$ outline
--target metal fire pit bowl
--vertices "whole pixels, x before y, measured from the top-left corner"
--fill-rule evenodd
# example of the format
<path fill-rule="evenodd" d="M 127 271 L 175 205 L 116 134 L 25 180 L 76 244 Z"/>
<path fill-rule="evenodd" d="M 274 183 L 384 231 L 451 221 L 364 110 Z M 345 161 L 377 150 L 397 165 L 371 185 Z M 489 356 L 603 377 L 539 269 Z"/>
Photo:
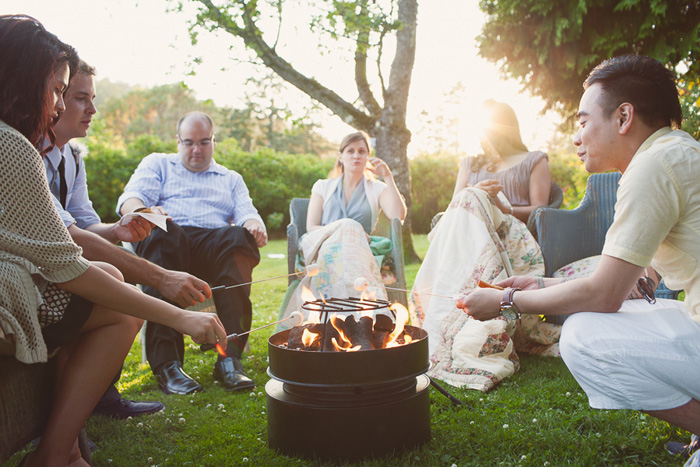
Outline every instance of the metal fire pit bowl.
<path fill-rule="evenodd" d="M 429 369 L 427 332 L 419 328 L 406 326 L 404 331 L 414 339 L 410 344 L 390 348 L 350 352 L 294 350 L 286 347 L 290 329 L 271 336 L 268 342 L 270 380 L 266 385 L 269 446 L 289 455 L 327 459 L 358 459 L 386 454 L 420 445 L 430 439 L 429 378 L 423 374 Z"/>

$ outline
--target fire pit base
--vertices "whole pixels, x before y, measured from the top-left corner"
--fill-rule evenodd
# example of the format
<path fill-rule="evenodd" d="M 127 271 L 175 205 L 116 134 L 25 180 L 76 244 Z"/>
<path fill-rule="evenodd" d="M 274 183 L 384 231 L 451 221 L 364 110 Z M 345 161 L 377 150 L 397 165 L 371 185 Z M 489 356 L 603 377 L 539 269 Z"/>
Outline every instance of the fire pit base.
<path fill-rule="evenodd" d="M 388 454 L 393 451 L 412 448 L 430 440 L 430 429 L 429 378 L 423 374 L 415 378 L 415 387 L 387 397 L 367 398 L 358 393 L 355 400 L 351 391 L 340 400 L 322 402 L 318 400 L 310 401 L 304 397 L 285 390 L 285 383 L 272 379 L 266 384 L 269 446 L 280 451 L 284 454 L 325 459 L 357 459 Z"/>

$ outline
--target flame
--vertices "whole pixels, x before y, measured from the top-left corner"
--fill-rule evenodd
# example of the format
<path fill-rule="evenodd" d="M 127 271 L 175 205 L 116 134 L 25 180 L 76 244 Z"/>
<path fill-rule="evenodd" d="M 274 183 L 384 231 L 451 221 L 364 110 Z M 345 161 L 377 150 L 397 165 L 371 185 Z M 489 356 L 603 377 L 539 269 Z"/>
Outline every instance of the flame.
<path fill-rule="evenodd" d="M 309 304 L 310 309 L 307 318 L 304 324 L 316 324 L 321 322 L 321 311 L 322 309 L 320 305 L 315 305 Z M 310 289 L 304 285 L 302 285 L 301 297 L 304 302 L 313 302 L 318 299 Z M 325 303 L 326 303 L 323 297 L 321 295 L 320 299 Z"/>
<path fill-rule="evenodd" d="M 336 349 L 340 351 L 353 351 L 358 350 L 362 346 L 357 346 L 353 348 L 351 342 L 346 336 L 336 323 L 338 321 L 345 321 L 335 314 L 331 316 L 330 321 L 332 325 L 336 330 L 339 334 L 341 340 L 341 344 L 338 344 L 336 338 L 332 338 L 331 341 Z"/>
<path fill-rule="evenodd" d="M 307 287 L 303 285 L 302 286 L 301 297 L 304 302 L 312 302 L 316 300 L 317 298 L 311 290 Z"/>
<path fill-rule="evenodd" d="M 377 287 L 369 287 L 363 291 L 360 297 L 361 301 L 367 301 L 376 300 L 377 291 Z"/>
<path fill-rule="evenodd" d="M 359 344 L 354 347 L 343 347 L 338 344 L 336 339 L 335 337 L 331 339 L 332 343 L 336 349 L 336 350 L 341 351 L 351 352 L 358 351 L 362 348 Z"/>
<path fill-rule="evenodd" d="M 307 347 L 311 347 L 311 346 L 315 340 L 319 335 L 320 334 L 310 332 L 308 329 L 304 329 L 303 333 L 302 334 L 302 343 Z"/>
<path fill-rule="evenodd" d="M 226 352 L 223 347 L 219 344 L 218 343 L 214 345 L 217 351 L 221 356 L 225 357 L 227 356 Z"/>
<path fill-rule="evenodd" d="M 408 310 L 404 306 L 399 303 L 394 303 L 389 307 L 395 313 L 396 317 L 395 322 L 395 326 L 393 331 L 390 335 L 385 348 L 400 346 L 395 340 L 402 334 L 405 325 L 408 321 Z"/>
<path fill-rule="evenodd" d="M 413 339 L 409 334 L 406 334 L 404 337 L 404 343 L 407 344 L 411 343 Z"/>

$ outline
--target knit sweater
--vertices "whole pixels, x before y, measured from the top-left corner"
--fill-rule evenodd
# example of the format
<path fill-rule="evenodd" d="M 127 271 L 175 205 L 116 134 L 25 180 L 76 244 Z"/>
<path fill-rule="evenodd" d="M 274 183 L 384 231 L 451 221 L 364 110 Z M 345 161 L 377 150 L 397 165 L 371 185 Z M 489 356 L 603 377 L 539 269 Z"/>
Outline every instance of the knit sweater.
<path fill-rule="evenodd" d="M 13 334 L 15 342 L 15 358 L 26 363 L 44 362 L 48 357 L 37 315 L 37 309 L 41 302 L 41 295 L 49 282 L 66 282 L 83 274 L 89 267 L 89 262 L 81 256 L 82 250 L 73 242 L 52 201 L 43 163 L 38 152 L 22 134 L 0 120 L 0 164 L 1 169 L 0 198 L 0 324 L 6 334 Z"/>

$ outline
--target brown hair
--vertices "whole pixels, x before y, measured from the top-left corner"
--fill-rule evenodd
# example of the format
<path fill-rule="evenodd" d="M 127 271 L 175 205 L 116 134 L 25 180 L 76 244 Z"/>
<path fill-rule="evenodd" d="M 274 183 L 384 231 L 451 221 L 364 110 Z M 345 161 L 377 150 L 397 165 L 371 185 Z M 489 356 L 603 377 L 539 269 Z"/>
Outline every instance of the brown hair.
<path fill-rule="evenodd" d="M 42 153 L 52 149 L 55 138 L 52 129 L 52 99 L 48 91 L 48 84 L 54 73 L 65 64 L 69 65 L 72 75 L 78 63 L 79 57 L 74 48 L 62 42 L 53 34 L 47 31 L 39 21 L 26 15 L 1 15 L 0 20 L 0 49 L 3 55 L 0 65 L 0 119 L 20 132 L 37 148 L 43 144 L 43 140 L 47 137 L 51 143 Z"/>
<path fill-rule="evenodd" d="M 345 136 L 342 140 L 339 147 L 339 155 L 351 144 L 357 141 L 362 140 L 364 141 L 367 148 L 368 152 L 371 152 L 371 148 L 370 139 L 369 135 L 363 131 L 358 131 Z M 334 178 L 338 177 L 344 173 L 343 167 L 339 157 L 338 157 L 334 166 L 329 173 L 329 178 Z"/>
<path fill-rule="evenodd" d="M 484 108 L 490 112 L 489 125 L 485 130 L 481 145 L 484 152 L 474 157 L 470 165 L 471 169 L 475 173 L 482 169 L 492 172 L 496 170 L 504 156 L 521 153 L 528 151 L 521 138 L 518 120 L 514 111 L 508 104 L 502 103 L 490 99 L 484 102 Z"/>

